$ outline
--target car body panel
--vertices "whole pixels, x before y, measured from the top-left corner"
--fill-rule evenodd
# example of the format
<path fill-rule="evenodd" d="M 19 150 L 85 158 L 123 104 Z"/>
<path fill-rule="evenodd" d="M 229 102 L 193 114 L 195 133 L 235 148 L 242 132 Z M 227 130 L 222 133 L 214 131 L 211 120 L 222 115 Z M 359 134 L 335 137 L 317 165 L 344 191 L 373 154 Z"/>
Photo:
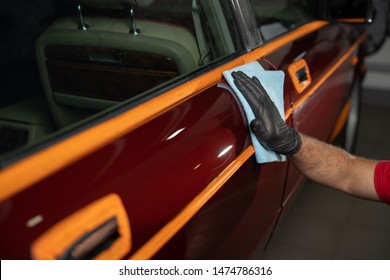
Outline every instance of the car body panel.
<path fill-rule="evenodd" d="M 49 149 L 40 149 L 30 156 L 11 163 L 1 171 L 0 178 L 3 186 L 0 191 L 0 202 L 15 194 L 31 186 L 38 181 L 46 177 L 108 144 L 114 139 L 121 137 L 173 107 L 200 93 L 202 89 L 206 88 L 221 81 L 223 71 L 251 62 L 267 55 L 273 51 L 294 40 L 312 32 L 328 24 L 326 21 L 315 21 L 302 26 L 262 47 L 256 49 L 249 53 L 243 55 L 207 72 L 207 75 L 202 75 L 178 86 L 145 102 L 140 106 L 131 105 L 128 109 L 125 107 L 118 116 L 109 116 L 98 124 L 91 127 L 83 128 L 83 131 L 74 135 L 69 135 L 57 143 L 52 144 Z M 287 119 L 292 113 L 289 103 L 285 103 L 285 113 Z M 23 176 L 25 170 L 30 170 L 29 176 Z M 17 182 L 14 178 L 18 178 Z"/>
<path fill-rule="evenodd" d="M 302 92 L 303 96 L 298 94 L 292 95 L 293 100 L 305 99 L 305 103 L 300 102 L 301 106 L 292 111 L 292 119 L 295 125 L 296 118 L 301 118 L 301 126 L 306 128 L 309 135 L 314 135 L 320 139 L 327 140 L 334 127 L 337 119 L 346 103 L 348 96 L 349 85 L 353 83 L 355 64 L 351 62 L 364 35 L 360 37 L 355 36 L 356 42 L 354 47 L 347 43 L 343 45 L 344 48 L 337 49 L 330 56 L 333 60 L 322 60 L 322 71 L 313 73 L 313 81 L 312 86 L 316 91 L 309 87 L 306 92 Z M 256 215 L 258 220 L 262 217 L 257 214 L 264 212 L 253 210 L 248 206 L 246 217 L 242 217 L 240 223 L 227 239 L 226 243 L 219 239 L 220 248 L 213 253 L 209 243 L 203 239 L 197 243 L 197 258 L 230 258 L 234 257 L 228 253 L 234 252 L 234 255 L 242 258 L 249 257 L 243 253 L 248 253 L 249 248 L 245 248 L 245 243 L 239 241 L 243 238 L 249 239 L 253 236 L 262 236 L 255 230 L 262 227 L 246 227 L 245 222 L 256 220 Z M 303 178 L 302 175 L 294 166 L 290 165 L 288 169 L 286 181 L 282 205 L 282 207 L 286 207 L 290 199 L 297 190 Z M 268 68 L 286 69 L 288 63 L 280 64 L 275 63 L 273 57 L 286 57 L 278 53 L 285 51 L 284 47 L 267 56 L 267 61 L 272 62 L 273 66 L 268 65 Z M 303 41 L 304 48 L 295 48 L 295 51 L 287 52 L 293 58 L 298 53 L 307 49 L 307 41 Z M 310 120 L 318 118 L 324 119 L 324 125 L 329 127 L 319 127 L 317 122 L 313 122 L 313 126 L 310 125 Z M 334 79 L 336 87 L 328 88 L 328 84 L 323 82 Z M 199 244 L 203 244 L 204 241 L 207 245 L 203 252 L 199 252 Z M 325 119 L 320 115 L 325 113 L 317 108 L 322 107 L 327 111 L 325 115 L 330 117 Z M 329 30 L 319 30 L 317 33 L 323 32 L 322 36 L 329 36 Z M 275 179 L 276 170 L 274 170 L 268 174 L 273 174 L 268 179 Z M 187 254 L 193 250 L 193 246 L 187 244 L 188 247 Z M 339 27 L 328 27 L 331 29 L 336 29 L 336 33 L 341 32 Z M 167 244 L 166 253 L 174 251 Z M 277 186 L 276 182 L 269 182 L 263 185 L 270 185 Z M 287 78 L 285 88 L 292 87 Z M 290 45 L 286 44 L 285 49 L 292 49 Z M 294 92 L 291 88 L 285 92 Z M 253 205 L 265 205 L 259 202 Z M 179 255 L 180 259 L 188 255 Z M 250 216 L 251 213 L 253 216 L 247 220 L 245 218 Z M 333 96 L 333 98 L 328 97 L 330 92 Z M 186 232 L 194 230 L 186 228 Z M 260 178 L 264 178 L 267 175 L 263 174 Z M 266 244 L 259 244 L 258 246 L 262 247 Z M 355 43 L 352 39 L 350 43 Z M 314 61 L 307 59 L 311 63 Z M 184 236 L 184 232 L 179 233 Z M 189 237 L 187 232 L 187 242 Z M 178 241 L 181 237 L 176 237 Z M 283 210 L 279 207 L 278 211 Z M 272 224 L 272 218 L 269 222 Z M 254 245 L 257 242 L 252 241 Z M 314 34 L 319 38 L 318 34 Z M 266 197 L 270 197 L 268 193 Z M 228 227 L 225 228 L 226 232 Z"/>
<path fill-rule="evenodd" d="M 347 102 L 352 85 L 358 82 L 355 72 L 356 65 L 351 62 L 358 52 L 357 48 L 364 38 L 365 35 L 360 35 L 353 29 L 348 30 L 344 27 L 336 25 L 328 25 L 305 37 L 295 41 L 291 44 L 287 44 L 280 49 L 267 56 L 267 59 L 272 62 L 277 69 L 283 69 L 286 73 L 289 65 L 298 59 L 304 58 L 307 63 L 312 80 L 310 85 L 303 92 L 299 93 L 294 89 L 291 75 L 287 75 L 285 88 L 290 94 L 290 99 L 292 103 L 292 122 L 294 127 L 303 133 L 315 137 L 324 141 L 328 141 L 334 129 L 339 116 Z M 301 174 L 292 166 L 288 173 L 288 177 L 284 199 L 284 204 L 286 204 L 289 197 L 299 184 Z M 333 44 L 336 40 L 339 44 Z M 322 120 L 315 122 L 311 120 Z M 309 48 L 306 46 L 314 46 Z"/>
<path fill-rule="evenodd" d="M 241 114 L 231 94 L 217 88 L 213 94 L 201 94 L 163 114 L 146 125 L 119 139 L 95 153 L 42 181 L 12 199 L 12 204 L 22 204 L 27 213 L 37 213 L 49 220 L 60 217 L 64 217 L 100 197 L 112 192 L 119 194 L 128 211 L 133 231 L 133 249 L 144 242 L 158 229 L 165 224 L 229 164 L 235 158 L 243 151 L 245 142 L 248 146 Z M 3 221 L 3 227 L 11 229 L 14 218 L 10 217 L 9 222 Z M 153 211 L 138 211 L 142 209 L 153 209 Z M 144 172 L 152 169 L 151 175 Z M 26 222 L 32 217 L 23 217 Z M 219 137 L 204 137 L 204 135 L 211 135 Z M 16 232 L 22 232 L 21 228 L 15 229 Z M 225 154 L 219 154 L 230 147 Z M 172 138 L 175 132 L 181 132 Z M 238 134 L 242 139 L 235 139 Z M 155 225 L 154 229 L 149 227 Z M 191 177 L 191 181 L 186 180 Z M 49 209 L 59 209 L 54 211 Z"/>
<path fill-rule="evenodd" d="M 296 93 L 291 78 L 287 73 L 284 88 L 285 114 L 288 124 L 323 140 L 328 139 L 340 114 L 348 99 L 348 85 L 353 82 L 354 65 L 349 61 L 355 55 L 363 37 L 352 28 L 330 25 L 324 21 L 315 21 L 304 25 L 250 52 L 198 73 L 194 79 L 182 82 L 174 88 L 151 97 L 141 104 L 125 105 L 115 113 L 103 116 L 100 120 L 61 140 L 5 168 L 0 174 L 1 187 L 0 191 L 1 229 L 0 238 L 1 258 L 26 259 L 31 257 L 31 247 L 34 242 L 58 223 L 102 197 L 114 193 L 118 194 L 125 206 L 131 228 L 132 244 L 126 258 L 143 259 L 186 258 L 190 259 L 227 258 L 247 258 L 255 249 L 264 247 L 293 191 L 297 188 L 302 177 L 286 161 L 259 165 L 255 162 L 242 107 L 227 88 L 217 85 L 224 82 L 222 71 L 250 62 L 259 61 L 265 69 L 279 69 L 286 71 L 298 56 L 306 60 L 312 79 L 311 84 L 300 94 Z M 29 222 L 39 216 L 41 220 L 31 226 Z M 329 38 L 336 40 L 330 48 L 326 43 Z M 321 120 L 321 125 L 317 122 L 311 122 L 312 118 Z M 332 81 L 330 87 L 325 81 Z"/>

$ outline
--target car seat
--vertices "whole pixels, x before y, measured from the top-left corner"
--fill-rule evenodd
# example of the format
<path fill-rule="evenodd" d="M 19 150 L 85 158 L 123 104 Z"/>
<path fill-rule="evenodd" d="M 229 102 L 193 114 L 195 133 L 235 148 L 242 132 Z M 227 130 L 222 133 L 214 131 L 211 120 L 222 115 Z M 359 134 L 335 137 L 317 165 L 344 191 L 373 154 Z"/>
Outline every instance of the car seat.
<path fill-rule="evenodd" d="M 82 119 L 119 102 L 138 96 L 147 90 L 170 80 L 175 77 L 192 71 L 198 67 L 200 55 L 195 37 L 188 29 L 173 24 L 144 19 L 137 19 L 137 10 L 146 9 L 153 4 L 154 0 L 84 0 L 74 6 L 79 16 L 61 18 L 55 21 L 38 39 L 36 43 L 36 52 L 42 83 L 51 112 L 58 128 L 66 127 Z M 83 12 L 85 8 L 89 8 L 92 12 L 87 14 Z"/>

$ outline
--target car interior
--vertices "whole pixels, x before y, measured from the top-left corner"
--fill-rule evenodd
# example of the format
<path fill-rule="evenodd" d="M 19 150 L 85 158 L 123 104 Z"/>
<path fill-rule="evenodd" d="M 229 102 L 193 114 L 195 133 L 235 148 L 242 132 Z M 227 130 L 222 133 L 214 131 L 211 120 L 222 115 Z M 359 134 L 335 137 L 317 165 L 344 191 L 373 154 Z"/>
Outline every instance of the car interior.
<path fill-rule="evenodd" d="M 316 14 L 316 3 L 310 0 L 290 1 L 281 1 L 269 0 L 263 1 L 249 0 L 250 3 L 253 10 L 257 26 L 259 26 L 260 32 L 264 40 L 267 41 L 290 30 L 315 18 L 312 16 Z"/>
<path fill-rule="evenodd" d="M 64 131 L 78 125 L 88 118 L 106 110 L 144 97 L 152 90 L 170 83 L 177 77 L 182 77 L 218 58 L 234 53 L 238 46 L 232 38 L 230 27 L 223 15 L 223 6 L 217 1 L 191 0 L 170 1 L 138 0 L 61 0 L 57 4 L 39 24 L 39 33 L 29 35 L 34 44 L 35 51 L 28 50 L 31 55 L 27 58 L 15 58 L 3 63 L 3 69 L 9 68 L 9 72 L 4 75 L 8 78 L 1 87 L 0 106 L 0 159 L 22 149 L 51 138 L 57 132 Z M 8 52 L 16 52 L 17 45 L 12 37 L 9 41 Z M 1 15 L 2 19 L 15 29 L 14 20 Z M 22 31 L 29 30 L 28 21 L 21 25 Z"/>
<path fill-rule="evenodd" d="M 217 60 L 243 50 L 235 24 L 231 24 L 235 17 L 226 17 L 232 12 L 228 1 L 187 0 L 172 1 L 166 0 L 38 0 L 33 3 L 22 1 L 18 4 L 8 3 L 0 14 L 1 30 L 6 43 L 0 46 L 1 65 L 3 81 L 0 86 L 0 165 L 30 149 L 52 140 L 86 124 L 97 117 L 124 105 L 144 100 L 164 87 L 181 81 Z M 257 1 L 250 1 L 264 41 L 270 40 L 311 19 L 313 12 L 312 1 L 288 1 L 282 0 L 265 6 Z"/>

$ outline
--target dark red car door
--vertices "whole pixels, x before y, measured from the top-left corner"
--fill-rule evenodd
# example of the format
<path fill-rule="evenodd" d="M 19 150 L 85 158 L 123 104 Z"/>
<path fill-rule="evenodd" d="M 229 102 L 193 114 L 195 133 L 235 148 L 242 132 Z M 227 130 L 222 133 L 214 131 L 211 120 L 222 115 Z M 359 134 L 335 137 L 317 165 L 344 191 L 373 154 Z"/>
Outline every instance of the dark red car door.
<path fill-rule="evenodd" d="M 359 34 L 353 25 L 343 24 L 330 24 L 304 37 L 284 46 L 279 50 L 267 57 L 279 69 L 286 71 L 285 90 L 289 92 L 291 100 L 291 111 L 292 125 L 299 131 L 325 141 L 334 140 L 332 134 L 336 126 L 346 121 L 346 114 L 341 114 L 343 110 L 347 113 L 351 103 L 348 102 L 353 85 L 359 82 L 358 75 L 361 63 L 359 55 L 359 46 L 364 38 L 364 34 Z M 290 165 L 284 198 L 284 205 L 297 186 L 301 175 L 294 167 Z"/>

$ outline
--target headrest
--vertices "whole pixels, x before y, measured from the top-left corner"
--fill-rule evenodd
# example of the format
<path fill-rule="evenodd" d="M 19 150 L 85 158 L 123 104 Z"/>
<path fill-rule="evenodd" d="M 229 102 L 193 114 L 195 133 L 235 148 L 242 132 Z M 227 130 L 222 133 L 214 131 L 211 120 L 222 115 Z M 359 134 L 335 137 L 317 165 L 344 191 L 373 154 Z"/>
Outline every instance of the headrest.
<path fill-rule="evenodd" d="M 86 4 L 86 6 L 96 8 L 118 9 L 123 9 L 130 6 L 130 5 L 144 8 L 147 7 L 152 4 L 155 0 L 80 0 L 80 2 Z"/>

